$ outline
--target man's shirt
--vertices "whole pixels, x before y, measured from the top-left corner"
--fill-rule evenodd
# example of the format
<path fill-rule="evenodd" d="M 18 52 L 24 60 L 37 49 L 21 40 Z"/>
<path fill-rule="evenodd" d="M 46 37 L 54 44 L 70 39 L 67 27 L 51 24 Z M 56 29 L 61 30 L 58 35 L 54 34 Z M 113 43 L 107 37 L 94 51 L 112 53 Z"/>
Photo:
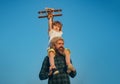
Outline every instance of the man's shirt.
<path fill-rule="evenodd" d="M 69 74 L 65 71 L 67 71 L 66 61 L 65 60 L 65 56 L 61 55 L 62 54 L 57 54 L 54 59 L 56 68 L 58 69 L 59 73 L 60 74 L 49 76 L 48 76 L 50 64 L 49 62 L 49 58 L 47 55 L 45 58 L 42 65 L 41 70 L 39 74 L 39 78 L 42 80 L 44 80 L 48 78 L 48 84 L 70 84 L 70 80 L 69 76 L 71 76 L 73 79 L 76 75 L 76 71 L 72 72 Z"/>

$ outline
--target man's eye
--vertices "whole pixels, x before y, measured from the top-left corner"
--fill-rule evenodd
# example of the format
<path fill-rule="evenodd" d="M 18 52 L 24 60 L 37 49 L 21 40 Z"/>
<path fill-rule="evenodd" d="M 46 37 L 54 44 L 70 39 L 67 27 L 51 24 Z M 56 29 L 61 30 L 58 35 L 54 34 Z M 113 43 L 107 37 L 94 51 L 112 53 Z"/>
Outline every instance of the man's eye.
<path fill-rule="evenodd" d="M 59 43 L 57 44 L 62 44 L 63 45 L 65 43 Z"/>

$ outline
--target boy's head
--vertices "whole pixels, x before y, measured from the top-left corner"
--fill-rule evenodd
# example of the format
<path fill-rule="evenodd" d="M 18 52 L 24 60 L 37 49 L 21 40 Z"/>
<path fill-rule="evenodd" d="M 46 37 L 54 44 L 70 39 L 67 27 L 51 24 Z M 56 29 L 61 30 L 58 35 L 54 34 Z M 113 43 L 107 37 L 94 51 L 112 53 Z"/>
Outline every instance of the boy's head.
<path fill-rule="evenodd" d="M 59 31 L 62 31 L 62 23 L 58 21 L 55 21 L 52 23 L 53 27 L 53 28 L 57 26 L 59 29 Z"/>

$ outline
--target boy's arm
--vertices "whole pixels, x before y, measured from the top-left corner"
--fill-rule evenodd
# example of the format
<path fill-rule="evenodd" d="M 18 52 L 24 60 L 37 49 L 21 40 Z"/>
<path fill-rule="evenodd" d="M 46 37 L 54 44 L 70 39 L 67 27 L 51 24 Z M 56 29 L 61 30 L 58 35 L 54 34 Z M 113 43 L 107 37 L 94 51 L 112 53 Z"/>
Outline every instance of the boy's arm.
<path fill-rule="evenodd" d="M 48 13 L 48 32 L 52 30 L 52 25 L 53 19 L 53 15 Z"/>
<path fill-rule="evenodd" d="M 48 57 L 45 57 L 44 61 L 43 61 L 41 69 L 39 75 L 40 80 L 44 80 L 48 78 L 49 76 L 48 77 L 49 69 L 49 61 Z"/>

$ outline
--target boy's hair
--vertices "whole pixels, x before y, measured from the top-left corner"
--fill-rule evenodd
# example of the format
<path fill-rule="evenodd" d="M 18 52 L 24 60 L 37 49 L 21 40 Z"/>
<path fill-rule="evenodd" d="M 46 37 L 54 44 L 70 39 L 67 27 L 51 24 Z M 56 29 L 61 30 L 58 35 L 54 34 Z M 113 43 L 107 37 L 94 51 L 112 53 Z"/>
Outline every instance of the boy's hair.
<path fill-rule="evenodd" d="M 59 25 L 60 27 L 60 31 L 62 31 L 62 23 L 58 21 L 55 21 L 51 24 L 54 26 L 55 25 Z"/>

